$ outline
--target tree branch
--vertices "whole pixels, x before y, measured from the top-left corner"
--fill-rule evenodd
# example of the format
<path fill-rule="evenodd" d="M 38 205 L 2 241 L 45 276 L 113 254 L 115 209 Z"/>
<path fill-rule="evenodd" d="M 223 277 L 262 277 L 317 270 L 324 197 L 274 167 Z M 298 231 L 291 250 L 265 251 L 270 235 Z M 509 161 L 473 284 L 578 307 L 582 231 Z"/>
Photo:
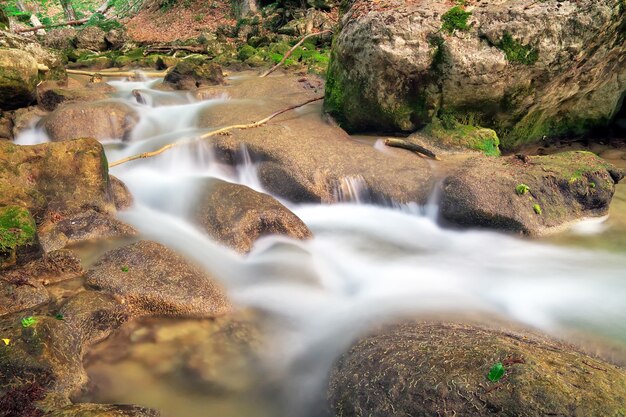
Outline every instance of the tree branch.
<path fill-rule="evenodd" d="M 276 112 L 256 122 L 249 124 L 241 124 L 228 126 L 207 133 L 195 138 L 168 144 L 154 151 L 139 154 L 124 158 L 109 164 L 109 168 L 111 168 L 135 160 L 153 157 L 159 155 L 172 148 L 198 142 L 214 136 L 224 134 L 234 130 L 241 130 L 255 128 L 264 125 L 276 117 L 287 112 L 300 108 L 308 104 L 318 101 L 323 100 L 323 97 L 317 97 Z"/>
<path fill-rule="evenodd" d="M 425 156 L 432 158 L 436 160 L 441 160 L 435 153 L 424 147 L 405 140 L 399 139 L 385 139 L 384 143 L 386 146 L 400 148 L 412 151 Z"/>

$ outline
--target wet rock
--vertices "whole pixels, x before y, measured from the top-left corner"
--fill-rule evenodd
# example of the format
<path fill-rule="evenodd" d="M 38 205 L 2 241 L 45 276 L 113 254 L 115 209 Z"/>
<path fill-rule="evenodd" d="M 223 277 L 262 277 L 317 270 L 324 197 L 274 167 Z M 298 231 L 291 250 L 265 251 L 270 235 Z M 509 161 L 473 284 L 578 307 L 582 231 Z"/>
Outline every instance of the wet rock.
<path fill-rule="evenodd" d="M 3 271 L 0 275 L 0 278 L 13 283 L 26 282 L 30 283 L 34 282 L 43 285 L 47 285 L 79 277 L 84 272 L 81 263 L 80 258 L 73 252 L 69 250 L 57 250 L 45 254 L 40 258 L 19 267 Z"/>
<path fill-rule="evenodd" d="M 245 186 L 214 179 L 209 184 L 206 191 L 198 203 L 195 218 L 210 235 L 217 240 L 241 253 L 249 253 L 258 238 L 270 235 L 282 235 L 301 240 L 312 237 L 310 230 L 299 218 L 271 196 L 257 192 Z"/>
<path fill-rule="evenodd" d="M 590 152 L 568 152 L 547 156 L 514 156 L 499 158 L 480 157 L 470 160 L 445 179 L 441 200 L 441 215 L 443 219 L 465 227 L 484 227 L 532 235 L 541 235 L 560 230 L 569 223 L 583 218 L 606 215 L 615 190 L 615 184 L 623 178 L 624 173 Z"/>
<path fill-rule="evenodd" d="M 25 130 L 34 126 L 40 119 L 48 114 L 48 113 L 37 106 L 27 107 L 18 109 L 12 112 L 13 116 L 13 121 L 12 134 L 15 139 Z"/>
<path fill-rule="evenodd" d="M 79 31 L 76 35 L 76 47 L 80 49 L 85 49 L 93 51 L 104 51 L 107 49 L 107 45 L 105 37 L 106 33 L 100 28 L 96 26 L 88 26 Z"/>
<path fill-rule="evenodd" d="M 72 102 L 81 102 L 105 100 L 114 89 L 107 84 L 103 83 L 90 84 L 86 87 L 82 88 L 69 88 L 60 86 L 50 83 L 43 83 L 37 88 L 38 102 L 39 106 L 47 111 L 54 111 L 57 107 L 63 103 Z"/>
<path fill-rule="evenodd" d="M 360 340 L 337 361 L 330 377 L 328 396 L 333 416 L 379 416 L 402 415 L 424 416 L 445 415 L 482 416 L 487 414 L 502 415 L 619 415 L 623 410 L 626 393 L 626 372 L 620 368 L 577 352 L 574 348 L 544 338 L 499 331 L 459 324 L 421 323 L 408 323 L 385 328 Z M 503 363 L 506 371 L 505 376 L 498 382 L 490 382 L 487 376 L 495 363 Z"/>
<path fill-rule="evenodd" d="M 47 215 L 51 220 L 92 209 L 102 213 L 115 213 L 115 208 L 111 196 L 106 157 L 101 144 L 92 139 L 81 139 L 59 143 L 48 143 L 32 146 L 22 146 L 0 141 L 0 206 L 15 205 L 27 208 L 39 224 Z"/>
<path fill-rule="evenodd" d="M 136 314 L 155 314 L 167 316 L 210 317 L 218 316 L 231 310 L 230 304 L 223 291 L 209 275 L 173 251 L 155 242 L 143 241 L 111 251 L 104 255 L 86 274 L 86 284 L 95 289 L 107 292 L 120 297 L 131 309 Z"/>
<path fill-rule="evenodd" d="M 111 101 L 109 102 L 71 103 L 60 106 L 45 119 L 44 126 L 52 141 L 61 141 L 86 137 L 91 137 L 99 140 L 114 139 L 126 139 L 139 120 L 137 112 L 125 103 Z"/>
<path fill-rule="evenodd" d="M 38 228 L 39 239 L 44 251 L 48 252 L 64 248 L 68 246 L 79 242 L 128 237 L 137 235 L 137 231 L 132 227 L 118 220 L 107 214 L 98 212 L 94 210 L 88 210 L 80 213 L 44 221 Z"/>
<path fill-rule="evenodd" d="M 34 102 L 36 98 L 35 93 L 38 77 L 37 61 L 31 55 L 24 51 L 17 49 L 0 49 L 0 109 L 8 110 L 26 106 Z"/>
<path fill-rule="evenodd" d="M 426 128 L 409 136 L 408 141 L 424 147 L 439 156 L 441 155 L 478 152 L 490 156 L 500 156 L 499 139 L 495 131 L 470 125 L 464 125 L 452 120 L 449 125 L 445 125 L 439 119 L 435 119 L 432 123 L 426 126 Z"/>
<path fill-rule="evenodd" d="M 399 0 L 384 6 L 356 0 L 343 18 L 341 29 L 334 42 L 327 80 L 325 108 L 349 131 L 413 131 L 432 121 L 434 115 L 451 114 L 460 121 L 472 118 L 485 127 L 495 129 L 506 149 L 547 137 L 584 133 L 593 127 L 607 125 L 620 107 L 625 88 L 626 67 L 622 58 L 626 52 L 626 44 L 623 40 L 623 9 L 609 0 L 549 1 L 483 1 L 465 12 L 456 8 L 458 20 L 444 27 L 445 14 L 454 6 L 445 1 L 417 2 Z"/>
<path fill-rule="evenodd" d="M 4 276 L 4 272 L 0 272 L 0 316 L 2 316 L 38 306 L 50 302 L 50 296 L 48 292 L 42 284 L 28 279 L 13 280 L 9 277 Z"/>
<path fill-rule="evenodd" d="M 115 204 L 117 210 L 124 210 L 129 208 L 134 204 L 134 199 L 132 195 L 126 185 L 120 180 L 114 176 L 110 176 L 111 185 L 112 189 L 113 197 Z"/>
<path fill-rule="evenodd" d="M 164 79 L 164 83 L 173 87 L 179 90 L 193 90 L 197 88 L 202 87 L 223 84 L 225 83 L 221 66 L 206 59 L 197 59 L 193 58 L 191 59 L 183 60 L 177 63 L 172 71 L 167 74 Z"/>
<path fill-rule="evenodd" d="M 47 413 L 45 417 L 158 417 L 161 415 L 158 411 L 139 406 L 132 405 L 102 404 L 75 404 L 64 408 Z"/>
<path fill-rule="evenodd" d="M 73 28 L 59 28 L 50 30 L 49 30 L 44 38 L 44 45 L 50 48 L 61 50 L 67 50 L 74 47 L 76 40 L 77 31 Z"/>
<path fill-rule="evenodd" d="M 13 135 L 13 125 L 12 114 L 9 112 L 0 112 L 0 140 L 13 140 L 14 136 Z"/>

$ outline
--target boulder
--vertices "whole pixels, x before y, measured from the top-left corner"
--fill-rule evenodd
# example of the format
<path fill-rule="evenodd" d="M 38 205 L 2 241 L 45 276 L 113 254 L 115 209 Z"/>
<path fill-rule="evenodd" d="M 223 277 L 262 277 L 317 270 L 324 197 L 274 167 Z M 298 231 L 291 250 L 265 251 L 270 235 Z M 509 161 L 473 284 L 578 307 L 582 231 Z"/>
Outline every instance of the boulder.
<path fill-rule="evenodd" d="M 40 65 L 47 67 L 49 70 L 42 74 L 44 79 L 49 80 L 66 81 L 67 77 L 64 66 L 63 60 L 59 52 L 41 46 L 36 40 L 15 34 L 10 33 L 0 30 L 0 48 L 18 49 L 29 54 Z"/>
<path fill-rule="evenodd" d="M 214 63 L 207 59 L 202 59 L 192 58 L 190 59 L 182 60 L 175 65 L 173 70 L 168 73 L 164 79 L 164 83 L 171 86 L 176 89 L 181 90 L 193 90 L 199 87 L 217 85 L 225 83 L 222 69 L 218 64 Z"/>
<path fill-rule="evenodd" d="M 624 176 L 623 172 L 590 152 L 577 151 L 545 156 L 512 156 L 499 158 L 479 157 L 469 160 L 445 179 L 440 202 L 441 217 L 445 220 L 464 227 L 484 227 L 536 236 L 561 230 L 571 222 L 585 218 L 606 215 L 617 184 Z"/>
<path fill-rule="evenodd" d="M 86 274 L 86 284 L 92 288 L 109 293 L 120 298 L 130 307 L 134 314 L 195 317 L 212 317 L 221 315 L 230 311 L 231 307 L 224 292 L 211 276 L 170 249 L 155 242 L 141 241 L 134 244 L 116 249 L 105 254 Z"/>
<path fill-rule="evenodd" d="M 7 110 L 27 106 L 35 101 L 36 97 L 36 88 L 38 80 L 38 74 L 37 61 L 27 52 L 17 49 L 0 49 L 0 109 Z"/>
<path fill-rule="evenodd" d="M 101 213 L 94 210 L 88 210 L 75 214 L 46 219 L 39 225 L 38 230 L 39 241 L 44 251 L 47 252 L 63 249 L 69 245 L 81 242 L 129 237 L 137 235 L 137 231 L 133 227 L 126 224 L 105 213 Z"/>
<path fill-rule="evenodd" d="M 83 270 L 80 259 L 75 253 L 69 250 L 56 250 L 45 254 L 41 257 L 22 266 L 3 271 L 2 279 L 11 283 L 27 283 L 23 285 L 28 285 L 35 283 L 46 285 L 52 284 L 71 279 L 77 278 L 83 274 Z"/>
<path fill-rule="evenodd" d="M 264 236 L 273 235 L 282 235 L 301 240 L 312 237 L 310 230 L 299 218 L 271 196 L 253 190 L 245 186 L 218 180 L 212 180 L 196 206 L 195 219 L 211 237 L 241 253 L 246 253 L 250 252 L 256 240 Z"/>
<path fill-rule="evenodd" d="M 68 28 L 61 28 L 53 29 L 48 31 L 44 38 L 44 45 L 47 47 L 59 50 L 66 50 L 74 48 L 76 40 L 77 33 L 76 29 L 67 27 Z"/>
<path fill-rule="evenodd" d="M 52 141 L 62 141 L 85 137 L 91 137 L 99 140 L 118 139 L 125 140 L 138 122 L 139 116 L 133 108 L 121 102 L 111 101 L 71 103 L 60 106 L 44 120 L 44 127 Z"/>
<path fill-rule="evenodd" d="M 42 118 L 49 113 L 38 106 L 31 106 L 18 109 L 12 112 L 12 134 L 15 139 L 25 130 L 31 128 Z"/>
<path fill-rule="evenodd" d="M 102 213 L 115 213 L 115 207 L 111 197 L 111 192 L 108 174 L 108 164 L 101 144 L 93 139 L 79 139 L 60 143 L 48 143 L 31 146 L 21 146 L 6 142 L 0 142 L 0 206 L 17 205 L 28 209 L 39 225 L 46 217 L 51 220 L 60 220 L 66 216 L 83 212 L 90 209 Z"/>
<path fill-rule="evenodd" d="M 473 118 L 478 125 L 496 130 L 506 150 L 547 137 L 584 133 L 593 127 L 607 125 L 619 110 L 626 88 L 626 63 L 622 58 L 626 52 L 623 25 L 626 8 L 612 0 L 548 1 L 483 0 L 472 7 L 451 5 L 448 1 L 419 2 L 395 0 L 388 4 L 355 0 L 344 17 L 333 46 L 328 74 L 325 107 L 343 127 L 351 131 L 413 131 L 431 122 L 436 115 L 450 114 L 460 121 Z"/>
<path fill-rule="evenodd" d="M 96 26 L 88 26 L 77 32 L 76 37 L 76 47 L 80 49 L 85 49 L 93 51 L 103 51 L 107 49 L 106 37 L 106 33 L 100 28 Z"/>
<path fill-rule="evenodd" d="M 105 40 L 109 49 L 118 50 L 122 48 L 127 41 L 127 37 L 124 29 L 120 28 L 114 28 L 105 33 Z"/>
<path fill-rule="evenodd" d="M 438 415 L 481 416 L 489 415 L 516 416 L 563 415 L 574 416 L 617 416 L 623 413 L 626 394 L 626 370 L 578 352 L 574 348 L 542 337 L 494 330 L 462 324 L 411 322 L 384 328 L 358 341 L 336 363 L 330 377 L 328 396 L 332 416 L 434 416 Z M 488 377 L 495 364 L 503 364 L 505 373 L 502 379 L 492 382 Z"/>
<path fill-rule="evenodd" d="M 71 87 L 71 88 L 60 86 L 55 83 L 45 82 L 38 86 L 37 90 L 38 102 L 39 107 L 47 111 L 54 111 L 57 107 L 63 103 L 76 102 L 88 102 L 105 100 L 111 96 L 108 95 L 116 90 L 106 83 L 91 83 L 86 86 L 81 88 Z"/>
<path fill-rule="evenodd" d="M 38 306 L 50 302 L 50 295 L 43 285 L 26 279 L 18 281 L 11 281 L 3 276 L 0 280 L 0 316 L 2 316 Z"/>
<path fill-rule="evenodd" d="M 125 184 L 120 180 L 114 176 L 110 176 L 111 185 L 112 189 L 113 197 L 115 204 L 117 210 L 124 210 L 129 208 L 134 204 L 134 199 L 131 193 Z"/>

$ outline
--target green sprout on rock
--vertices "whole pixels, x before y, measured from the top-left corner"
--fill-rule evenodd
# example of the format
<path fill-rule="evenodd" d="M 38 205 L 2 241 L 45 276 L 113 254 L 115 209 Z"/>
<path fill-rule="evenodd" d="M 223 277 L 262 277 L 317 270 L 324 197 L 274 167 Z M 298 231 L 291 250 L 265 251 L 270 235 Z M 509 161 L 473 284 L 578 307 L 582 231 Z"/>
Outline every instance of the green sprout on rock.
<path fill-rule="evenodd" d="M 541 215 L 542 215 L 542 210 L 539 204 L 535 204 L 534 206 L 533 204 L 533 209 L 536 214 Z"/>
<path fill-rule="evenodd" d="M 35 317 L 31 316 L 27 317 L 26 317 L 21 320 L 21 324 L 23 328 L 28 328 L 36 324 L 37 323 L 37 319 Z"/>
<path fill-rule="evenodd" d="M 127 266 L 122 266 L 121 269 L 121 271 L 126 273 L 129 272 L 129 267 Z"/>
<path fill-rule="evenodd" d="M 490 371 L 487 376 L 488 379 L 492 382 L 496 382 L 500 380 L 504 375 L 506 371 L 504 366 L 501 362 L 497 362 L 499 363 L 494 364 L 490 370 Z"/>
<path fill-rule="evenodd" d="M 526 194 L 526 193 L 530 192 L 530 187 L 525 184 L 520 184 L 516 186 L 515 190 L 517 195 L 521 196 Z"/>

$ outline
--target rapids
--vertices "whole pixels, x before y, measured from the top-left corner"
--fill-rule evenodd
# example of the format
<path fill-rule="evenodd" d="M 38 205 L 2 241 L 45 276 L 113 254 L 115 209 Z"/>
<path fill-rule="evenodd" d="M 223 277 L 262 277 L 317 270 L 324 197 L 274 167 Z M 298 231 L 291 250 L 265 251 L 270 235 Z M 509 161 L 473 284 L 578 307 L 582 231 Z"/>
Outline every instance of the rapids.
<path fill-rule="evenodd" d="M 238 394 L 229 404 L 178 388 L 131 361 L 106 368 L 93 357 L 87 369 L 91 376 L 107 376 L 116 383 L 91 393 L 91 400 L 137 403 L 158 408 L 177 416 L 228 415 L 264 416 L 269 415 L 300 416 L 316 414 L 327 374 L 333 361 L 368 324 L 401 315 L 459 315 L 502 322 L 511 322 L 577 342 L 615 362 L 626 363 L 626 253 L 625 248 L 609 251 L 583 247 L 589 242 L 610 239 L 613 217 L 581 223 L 563 237 L 532 241 L 488 231 L 461 231 L 444 228 L 437 223 L 437 193 L 426 207 L 413 204 L 384 207 L 362 204 L 366 186 L 358 177 L 346 178 L 336 191 L 337 205 L 297 205 L 282 201 L 308 225 L 315 237 L 311 241 L 297 242 L 281 237 L 267 237 L 258 242 L 250 255 L 243 258 L 204 235 L 189 219 L 202 178 L 216 177 L 264 191 L 256 175 L 255 162 L 243 147 L 241 162 L 235 166 L 225 165 L 217 160 L 208 142 L 175 148 L 159 157 L 132 162 L 112 169 L 111 173 L 125 182 L 136 199 L 134 208 L 119 214 L 120 218 L 136 227 L 144 237 L 162 242 L 196 261 L 221 281 L 237 305 L 261 312 L 269 345 L 253 378 L 260 384 L 272 385 L 271 394 L 263 394 L 258 406 L 249 400 L 260 393 Z M 140 121 L 126 144 L 112 137 L 105 145 L 109 162 L 207 132 L 197 127 L 197 112 L 229 97 L 197 102 L 189 94 L 164 92 L 152 88 L 156 81 L 144 82 L 110 82 L 118 91 L 115 99 L 129 103 L 140 113 Z M 16 143 L 31 144 L 46 140 L 45 133 L 35 125 L 19 137 Z M 615 203 L 624 206 L 626 191 L 619 185 Z M 145 103 L 137 103 L 131 91 L 140 90 Z M 372 145 L 385 152 L 378 141 Z"/>

